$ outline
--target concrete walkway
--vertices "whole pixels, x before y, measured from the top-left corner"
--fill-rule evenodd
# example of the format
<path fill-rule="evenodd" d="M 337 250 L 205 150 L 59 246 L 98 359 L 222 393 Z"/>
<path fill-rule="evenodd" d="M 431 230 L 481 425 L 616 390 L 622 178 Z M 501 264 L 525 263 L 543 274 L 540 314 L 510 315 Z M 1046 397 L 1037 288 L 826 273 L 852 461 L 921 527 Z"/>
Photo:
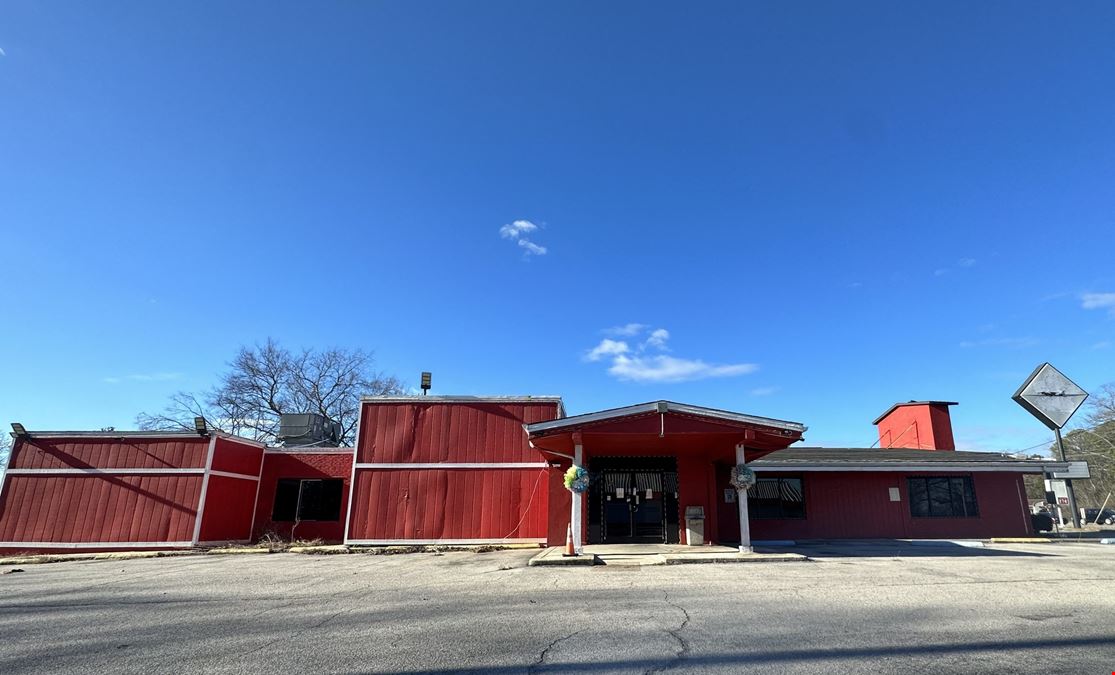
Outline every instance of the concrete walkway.
<path fill-rule="evenodd" d="M 740 553 L 736 547 L 639 544 L 623 544 L 619 545 L 585 545 L 583 555 L 575 557 L 564 557 L 561 548 L 549 548 L 533 558 L 529 564 L 533 566 L 607 565 L 618 566 L 671 565 L 677 564 L 785 562 L 806 561 L 807 557 L 801 554 L 784 552 L 770 553 Z"/>

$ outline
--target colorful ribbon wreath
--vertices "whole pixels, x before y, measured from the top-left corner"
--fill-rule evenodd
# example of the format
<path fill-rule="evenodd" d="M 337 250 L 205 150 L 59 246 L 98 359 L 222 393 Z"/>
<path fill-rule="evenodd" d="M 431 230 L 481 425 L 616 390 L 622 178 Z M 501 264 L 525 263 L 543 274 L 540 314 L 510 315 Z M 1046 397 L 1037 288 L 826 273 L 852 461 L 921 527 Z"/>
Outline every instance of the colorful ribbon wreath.
<path fill-rule="evenodd" d="M 589 486 L 589 473 L 582 467 L 573 465 L 564 473 L 564 484 L 567 489 L 574 493 L 579 494 L 585 492 Z"/>
<path fill-rule="evenodd" d="M 755 484 L 756 478 L 754 471 L 744 464 L 738 464 L 731 469 L 730 484 L 738 490 L 747 490 Z"/>

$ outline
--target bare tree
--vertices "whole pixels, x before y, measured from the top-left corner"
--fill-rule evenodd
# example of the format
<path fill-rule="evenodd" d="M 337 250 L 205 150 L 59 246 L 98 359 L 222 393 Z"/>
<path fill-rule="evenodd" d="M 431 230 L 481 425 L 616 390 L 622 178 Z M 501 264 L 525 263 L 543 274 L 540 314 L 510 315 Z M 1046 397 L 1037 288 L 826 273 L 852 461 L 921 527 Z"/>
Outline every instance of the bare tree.
<path fill-rule="evenodd" d="M 0 432 L 0 473 L 5 470 L 10 459 L 10 455 L 12 450 L 13 444 L 10 434 Z"/>
<path fill-rule="evenodd" d="M 1087 402 L 1086 423 L 1094 427 L 1098 427 L 1106 423 L 1115 421 L 1115 382 L 1101 386 L 1098 392 L 1092 392 Z"/>
<path fill-rule="evenodd" d="M 374 371 L 372 355 L 364 351 L 333 348 L 292 353 L 270 338 L 264 345 L 241 348 L 216 387 L 202 394 L 179 392 L 172 396 L 166 408 L 160 413 L 142 413 L 135 419 L 139 428 L 161 430 L 194 429 L 194 417 L 203 417 L 209 426 L 218 430 L 266 442 L 273 442 L 277 438 L 280 414 L 289 413 L 315 413 L 341 425 L 343 442 L 351 445 L 355 440 L 360 395 L 403 394 L 403 386 L 398 379 Z"/>
<path fill-rule="evenodd" d="M 1110 493 L 1115 491 L 1115 384 L 1107 384 L 1091 395 L 1087 402 L 1083 425 L 1065 434 L 1064 439 L 1066 458 L 1072 461 L 1088 461 L 1091 479 L 1074 481 L 1078 501 L 1082 507 L 1099 507 Z"/>

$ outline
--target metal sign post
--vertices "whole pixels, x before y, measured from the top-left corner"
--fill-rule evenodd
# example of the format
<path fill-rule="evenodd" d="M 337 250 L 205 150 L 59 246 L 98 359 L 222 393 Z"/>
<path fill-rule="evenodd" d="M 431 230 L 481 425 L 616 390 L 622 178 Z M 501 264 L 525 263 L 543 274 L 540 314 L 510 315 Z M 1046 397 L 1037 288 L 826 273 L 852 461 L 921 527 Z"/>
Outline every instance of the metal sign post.
<path fill-rule="evenodd" d="M 1081 524 L 1080 519 L 1080 513 L 1077 506 L 1073 484 L 1071 479 L 1065 479 L 1065 483 L 1069 501 L 1069 506 L 1071 510 L 1072 522 L 1075 527 L 1079 528 Z M 1060 427 L 1055 430 L 1059 459 L 1063 462 L 1067 462 Z"/>
<path fill-rule="evenodd" d="M 1067 462 L 1062 439 L 1061 430 L 1088 396 L 1086 392 L 1050 364 L 1045 363 L 1038 366 L 1026 381 L 1015 393 L 1012 398 L 1045 425 L 1055 431 L 1058 455 L 1061 462 Z M 1071 479 L 1065 480 L 1073 526 L 1078 528 L 1080 524 L 1080 516 L 1077 506 Z"/>

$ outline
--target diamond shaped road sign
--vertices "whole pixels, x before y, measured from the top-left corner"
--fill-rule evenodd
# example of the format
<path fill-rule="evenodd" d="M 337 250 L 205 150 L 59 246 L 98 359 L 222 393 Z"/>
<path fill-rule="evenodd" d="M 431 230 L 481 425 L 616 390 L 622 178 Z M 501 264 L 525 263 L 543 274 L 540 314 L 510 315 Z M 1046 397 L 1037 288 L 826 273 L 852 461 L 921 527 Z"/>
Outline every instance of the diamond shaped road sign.
<path fill-rule="evenodd" d="M 1084 402 L 1088 394 L 1049 363 L 1044 363 L 1038 367 L 1012 397 L 1019 404 L 1052 430 L 1061 429 Z"/>

